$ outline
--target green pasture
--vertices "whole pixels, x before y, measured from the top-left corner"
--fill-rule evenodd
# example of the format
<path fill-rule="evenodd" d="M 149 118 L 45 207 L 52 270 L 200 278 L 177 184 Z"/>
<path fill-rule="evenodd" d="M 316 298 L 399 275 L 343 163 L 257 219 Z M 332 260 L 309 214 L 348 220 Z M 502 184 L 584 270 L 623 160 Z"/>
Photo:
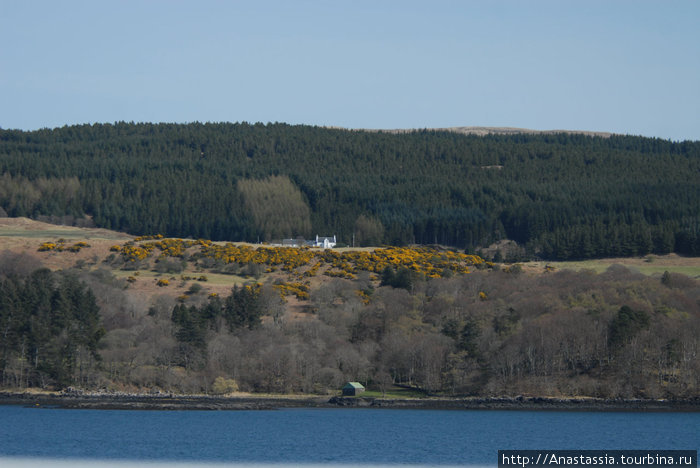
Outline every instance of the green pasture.
<path fill-rule="evenodd" d="M 410 388 L 397 387 L 391 386 L 384 394 L 378 390 L 367 390 L 358 395 L 358 397 L 382 398 L 393 399 L 418 398 L 425 398 L 426 394 L 422 391 Z"/>
<path fill-rule="evenodd" d="M 547 265 L 552 267 L 556 270 L 572 270 L 576 271 L 587 270 L 591 270 L 600 273 L 604 272 L 613 265 L 619 265 L 633 271 L 636 271 L 649 276 L 660 275 L 667 271 L 671 273 L 679 273 L 691 277 L 696 278 L 700 277 L 700 258 L 695 259 L 681 258 L 675 262 L 666 258 L 656 260 L 651 256 L 651 261 L 643 260 L 632 263 L 622 263 L 613 259 L 600 259 L 577 261 L 537 263 L 542 266 Z"/>
<path fill-rule="evenodd" d="M 207 285 L 231 285 L 229 286 L 249 284 L 256 281 L 252 278 L 247 278 L 234 275 L 217 274 L 206 272 L 195 272 L 169 273 L 161 273 L 150 270 L 129 270 L 115 269 L 111 270 L 115 277 L 120 278 L 126 278 L 132 276 L 138 279 L 151 278 L 153 279 L 160 278 L 168 279 L 173 278 L 171 285 L 179 285 L 182 281 L 188 284 L 195 283 L 199 283 L 204 287 Z M 208 281 L 198 281 L 199 276 L 206 276 Z M 191 278 L 184 280 L 182 278 L 183 276 Z"/>
<path fill-rule="evenodd" d="M 82 240 L 97 239 L 113 240 L 124 242 L 129 237 L 123 234 L 115 233 L 112 235 L 107 231 L 92 232 L 88 229 L 65 227 L 58 227 L 44 230 L 40 229 L 26 229 L 15 226 L 0 226 L 0 237 L 13 237 L 27 239 L 47 239 L 56 240 L 61 238 L 66 239 L 78 239 Z"/>

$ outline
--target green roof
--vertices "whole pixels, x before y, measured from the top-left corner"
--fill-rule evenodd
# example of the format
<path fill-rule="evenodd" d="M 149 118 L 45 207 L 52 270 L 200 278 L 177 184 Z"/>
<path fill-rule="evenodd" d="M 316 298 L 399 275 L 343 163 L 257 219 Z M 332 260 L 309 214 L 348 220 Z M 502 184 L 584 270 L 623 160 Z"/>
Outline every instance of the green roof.
<path fill-rule="evenodd" d="M 346 388 L 351 387 L 357 389 L 364 389 L 365 387 L 358 382 L 349 382 L 342 388 Z"/>

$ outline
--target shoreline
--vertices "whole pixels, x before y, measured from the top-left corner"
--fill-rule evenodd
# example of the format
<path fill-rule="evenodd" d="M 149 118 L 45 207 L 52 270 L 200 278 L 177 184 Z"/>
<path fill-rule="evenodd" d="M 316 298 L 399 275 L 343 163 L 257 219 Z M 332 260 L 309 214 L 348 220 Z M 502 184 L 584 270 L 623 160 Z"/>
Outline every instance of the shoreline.
<path fill-rule="evenodd" d="M 401 399 L 365 397 L 315 396 L 221 396 L 160 394 L 154 395 L 139 394 L 83 393 L 79 392 L 61 393 L 34 393 L 0 392 L 0 405 L 18 405 L 27 407 L 71 409 L 150 410 L 268 410 L 288 408 L 338 408 L 460 410 L 534 410 L 557 411 L 623 411 L 646 412 L 700 412 L 700 398 L 673 400 L 626 399 L 526 397 L 481 397 Z"/>

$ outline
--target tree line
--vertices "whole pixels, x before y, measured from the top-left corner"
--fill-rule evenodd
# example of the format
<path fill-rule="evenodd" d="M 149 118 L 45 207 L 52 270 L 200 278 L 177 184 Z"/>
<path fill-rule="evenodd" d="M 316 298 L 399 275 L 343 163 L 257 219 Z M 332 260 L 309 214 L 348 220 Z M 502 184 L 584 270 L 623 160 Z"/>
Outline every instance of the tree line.
<path fill-rule="evenodd" d="M 89 288 L 73 274 L 53 274 L 47 269 L 39 269 L 26 277 L 11 275 L 0 279 L 0 379 L 2 386 L 16 388 L 76 385 L 93 386 L 97 383 L 92 378 L 100 360 L 98 344 L 106 332 L 102 326 L 95 296 Z"/>
<path fill-rule="evenodd" d="M 528 258 L 567 259 L 673 253 L 700 255 L 700 142 L 677 142 L 633 136 L 594 137 L 574 134 L 477 136 L 428 130 L 403 133 L 352 131 L 299 125 L 231 123 L 203 124 L 139 124 L 119 122 L 32 131 L 0 130 L 0 208 L 9 216 L 90 218 L 97 226 L 134 233 L 225 240 L 248 240 L 335 234 L 344 244 L 442 244 L 472 250 L 506 238 L 519 242 Z"/>
<path fill-rule="evenodd" d="M 115 278 L 108 269 L 28 272 L 25 263 L 6 253 L 0 274 L 0 386 L 18 388 L 60 388 L 71 385 L 88 389 L 216 393 L 218 387 L 252 392 L 307 393 L 327 394 L 336 392 L 346 381 L 359 381 L 374 390 L 385 390 L 395 383 L 435 395 L 545 395 L 642 398 L 683 398 L 696 396 L 700 387 L 700 299 L 697 279 L 670 272 L 652 278 L 615 265 L 603 273 L 560 271 L 529 276 L 516 268 L 475 271 L 446 278 L 430 278 L 402 270 L 385 269 L 377 280 L 365 272 L 353 280 L 333 278 L 314 284 L 306 301 L 283 299 L 272 280 L 235 287 L 224 297 L 208 294 L 204 288 L 190 286 L 187 299 L 158 294 L 145 303 L 142 297 L 131 294 L 127 280 Z"/>

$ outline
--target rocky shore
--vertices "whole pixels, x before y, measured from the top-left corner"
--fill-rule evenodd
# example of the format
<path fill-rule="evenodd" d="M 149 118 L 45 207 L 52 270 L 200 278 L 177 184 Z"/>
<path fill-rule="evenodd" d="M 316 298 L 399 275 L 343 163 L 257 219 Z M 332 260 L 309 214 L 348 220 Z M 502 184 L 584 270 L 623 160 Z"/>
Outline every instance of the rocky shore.
<path fill-rule="evenodd" d="M 267 410 L 283 408 L 365 408 L 410 409 L 479 410 L 497 409 L 506 410 L 623 411 L 700 411 L 700 398 L 676 400 L 607 399 L 585 398 L 518 397 L 389 399 L 365 397 L 313 396 L 304 397 L 244 396 L 224 397 L 197 395 L 106 393 L 92 393 L 73 390 L 53 393 L 24 393 L 0 392 L 0 404 L 27 406 L 41 408 L 100 409 L 161 410 Z"/>
<path fill-rule="evenodd" d="M 287 398 L 283 397 L 223 397 L 194 395 L 154 394 L 106 393 L 61 392 L 55 393 L 18 393 L 0 392 L 0 404 L 8 404 L 48 408 L 85 409 L 169 410 L 267 410 L 280 408 L 309 407 L 321 407 L 328 403 L 328 397 Z"/>
<path fill-rule="evenodd" d="M 571 398 L 529 397 L 520 396 L 516 397 L 495 397 L 481 398 L 477 397 L 461 398 L 390 399 L 333 397 L 328 402 L 334 405 L 344 407 L 357 407 L 411 409 L 481 410 L 497 409 L 504 410 L 543 410 L 580 411 L 700 411 L 700 398 L 677 400 L 606 399 L 590 398 Z"/>

